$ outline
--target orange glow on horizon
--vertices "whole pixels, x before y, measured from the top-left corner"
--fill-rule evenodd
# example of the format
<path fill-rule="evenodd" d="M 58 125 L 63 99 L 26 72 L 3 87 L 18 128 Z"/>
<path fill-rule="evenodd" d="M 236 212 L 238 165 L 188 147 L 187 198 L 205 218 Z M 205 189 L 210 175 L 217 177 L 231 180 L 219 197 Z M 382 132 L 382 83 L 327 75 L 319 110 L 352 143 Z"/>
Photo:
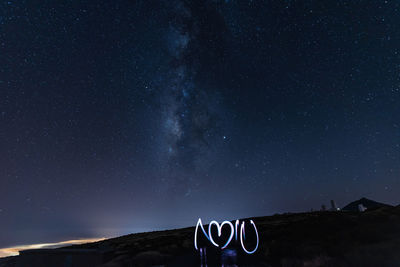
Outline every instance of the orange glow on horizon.
<path fill-rule="evenodd" d="M 103 240 L 107 238 L 93 238 L 89 239 L 85 239 L 71 240 L 53 243 L 45 243 L 39 244 L 23 245 L 6 248 L 1 248 L 0 251 L 0 258 L 4 257 L 13 256 L 19 255 L 19 251 L 30 249 L 54 248 L 57 248 L 69 245 L 73 245 L 80 244 L 95 242 Z"/>

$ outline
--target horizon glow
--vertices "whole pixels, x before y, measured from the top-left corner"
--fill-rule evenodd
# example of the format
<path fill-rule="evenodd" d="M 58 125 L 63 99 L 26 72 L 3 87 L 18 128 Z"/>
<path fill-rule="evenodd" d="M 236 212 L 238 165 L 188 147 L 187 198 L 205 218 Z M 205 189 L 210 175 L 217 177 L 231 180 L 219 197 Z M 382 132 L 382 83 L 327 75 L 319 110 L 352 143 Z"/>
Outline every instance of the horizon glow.
<path fill-rule="evenodd" d="M 91 238 L 87 239 L 84 239 L 70 240 L 52 243 L 42 243 L 38 244 L 22 245 L 5 248 L 0 248 L 0 258 L 2 258 L 12 256 L 18 256 L 20 251 L 32 249 L 39 249 L 54 248 L 58 248 L 69 245 L 73 245 L 89 243 L 101 241 L 107 239 L 105 238 Z"/>

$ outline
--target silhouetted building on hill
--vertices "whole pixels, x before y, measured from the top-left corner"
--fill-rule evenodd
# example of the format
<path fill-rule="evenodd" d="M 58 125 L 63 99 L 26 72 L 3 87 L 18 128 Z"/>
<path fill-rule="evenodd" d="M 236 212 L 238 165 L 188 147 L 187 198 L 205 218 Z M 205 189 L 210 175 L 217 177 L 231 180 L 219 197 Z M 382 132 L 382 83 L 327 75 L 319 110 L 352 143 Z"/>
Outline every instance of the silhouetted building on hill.
<path fill-rule="evenodd" d="M 363 212 L 368 209 L 366 207 L 365 208 L 363 204 L 359 204 L 358 206 L 358 210 L 359 212 Z"/>
<path fill-rule="evenodd" d="M 334 200 L 331 200 L 331 211 L 339 211 L 340 210 L 337 206 Z"/>

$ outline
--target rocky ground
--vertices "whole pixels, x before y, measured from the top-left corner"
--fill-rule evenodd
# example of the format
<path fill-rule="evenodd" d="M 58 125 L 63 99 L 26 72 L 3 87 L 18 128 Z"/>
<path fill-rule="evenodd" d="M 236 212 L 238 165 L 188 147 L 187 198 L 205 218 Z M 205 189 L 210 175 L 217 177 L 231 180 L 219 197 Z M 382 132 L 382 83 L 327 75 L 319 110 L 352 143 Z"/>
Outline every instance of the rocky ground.
<path fill-rule="evenodd" d="M 339 212 L 323 211 L 304 213 L 286 214 L 263 217 L 252 218 L 257 226 L 260 238 L 260 244 L 256 253 L 247 256 L 237 249 L 237 266 L 365 266 L 400 266 L 400 206 L 395 207 L 385 207 L 363 212 Z M 200 257 L 193 244 L 194 227 L 181 229 L 134 234 L 123 236 L 94 243 L 72 246 L 68 249 L 93 249 L 104 252 L 104 262 L 103 267 L 120 266 L 200 266 Z M 209 265 L 221 266 L 220 254 L 216 251 L 209 249 L 208 254 Z M 0 266 L 12 266 L 13 260 L 8 259 L 8 264 Z"/>

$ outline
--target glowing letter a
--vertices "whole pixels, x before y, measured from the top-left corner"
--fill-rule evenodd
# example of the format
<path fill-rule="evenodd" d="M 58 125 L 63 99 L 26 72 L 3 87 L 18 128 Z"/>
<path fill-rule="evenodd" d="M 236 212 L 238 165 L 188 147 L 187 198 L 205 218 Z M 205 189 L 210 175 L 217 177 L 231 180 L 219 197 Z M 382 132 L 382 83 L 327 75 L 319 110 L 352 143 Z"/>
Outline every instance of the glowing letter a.
<path fill-rule="evenodd" d="M 194 240 L 194 245 L 196 250 L 198 250 L 197 243 L 197 235 L 198 227 L 200 226 L 204 234 L 209 241 L 210 239 L 205 230 L 204 229 L 201 219 L 200 217 L 199 219 L 196 226 Z"/>

